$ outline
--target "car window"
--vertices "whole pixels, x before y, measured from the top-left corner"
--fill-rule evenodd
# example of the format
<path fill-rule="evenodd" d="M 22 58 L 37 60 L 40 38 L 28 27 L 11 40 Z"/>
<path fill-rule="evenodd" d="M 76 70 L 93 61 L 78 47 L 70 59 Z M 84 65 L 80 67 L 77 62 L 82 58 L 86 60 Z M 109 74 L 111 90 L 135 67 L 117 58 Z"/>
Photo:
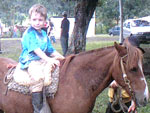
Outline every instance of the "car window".
<path fill-rule="evenodd" d="M 117 27 L 114 27 L 114 30 L 117 30 Z"/>
<path fill-rule="evenodd" d="M 117 30 L 120 30 L 120 27 L 117 27 Z"/>
<path fill-rule="evenodd" d="M 146 26 L 150 26 L 150 22 L 149 22 L 145 20 L 134 20 L 133 25 L 133 27 L 139 27 Z"/>
<path fill-rule="evenodd" d="M 124 22 L 123 27 L 126 27 L 126 23 L 125 24 Z"/>
<path fill-rule="evenodd" d="M 129 28 L 130 28 L 130 23 L 129 21 L 126 27 Z"/>

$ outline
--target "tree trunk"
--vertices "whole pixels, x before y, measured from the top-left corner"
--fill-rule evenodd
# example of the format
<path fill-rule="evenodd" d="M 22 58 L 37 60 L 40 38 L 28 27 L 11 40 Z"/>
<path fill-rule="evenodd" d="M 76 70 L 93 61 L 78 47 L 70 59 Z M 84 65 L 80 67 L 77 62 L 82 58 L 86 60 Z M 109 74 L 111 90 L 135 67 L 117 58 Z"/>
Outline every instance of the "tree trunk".
<path fill-rule="evenodd" d="M 72 53 L 76 54 L 80 52 L 85 51 L 86 43 L 86 36 L 89 24 L 90 21 L 93 15 L 98 2 L 98 0 L 83 0 L 81 1 L 80 1 L 77 5 L 75 9 L 75 24 L 71 38 L 71 43 L 68 49 L 67 54 L 67 55 L 70 54 L 74 54 Z"/>

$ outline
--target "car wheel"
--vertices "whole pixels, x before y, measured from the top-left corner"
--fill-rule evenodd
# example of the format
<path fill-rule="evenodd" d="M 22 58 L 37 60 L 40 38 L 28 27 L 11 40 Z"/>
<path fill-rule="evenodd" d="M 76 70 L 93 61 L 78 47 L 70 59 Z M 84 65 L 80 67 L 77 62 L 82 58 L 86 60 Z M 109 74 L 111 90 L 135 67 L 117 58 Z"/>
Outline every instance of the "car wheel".
<path fill-rule="evenodd" d="M 114 36 L 112 32 L 110 35 L 110 36 Z"/>

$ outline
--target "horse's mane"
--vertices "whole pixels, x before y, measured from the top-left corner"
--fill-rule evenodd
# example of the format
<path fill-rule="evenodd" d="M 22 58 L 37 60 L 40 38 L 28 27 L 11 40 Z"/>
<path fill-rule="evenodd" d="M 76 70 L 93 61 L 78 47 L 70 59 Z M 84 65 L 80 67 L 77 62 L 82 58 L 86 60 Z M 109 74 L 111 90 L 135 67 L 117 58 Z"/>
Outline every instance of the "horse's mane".
<path fill-rule="evenodd" d="M 135 64 L 135 62 L 138 63 L 139 58 L 141 60 L 143 59 L 143 55 L 142 53 L 141 50 L 136 47 L 130 44 L 129 42 L 128 44 L 125 43 L 126 45 L 125 46 L 127 47 L 127 51 L 128 51 L 128 66 L 132 68 L 134 65 L 137 65 L 137 64 Z M 131 66 L 132 66 L 132 67 Z"/>
<path fill-rule="evenodd" d="M 123 44 L 126 48 L 127 50 L 127 54 L 128 56 L 127 59 L 128 57 L 127 62 L 127 66 L 130 68 L 132 68 L 136 65 L 139 65 L 137 64 L 138 62 L 138 61 L 143 59 L 143 54 L 141 50 L 137 47 L 133 45 L 132 46 L 132 42 L 131 44 L 128 39 L 126 39 Z"/>

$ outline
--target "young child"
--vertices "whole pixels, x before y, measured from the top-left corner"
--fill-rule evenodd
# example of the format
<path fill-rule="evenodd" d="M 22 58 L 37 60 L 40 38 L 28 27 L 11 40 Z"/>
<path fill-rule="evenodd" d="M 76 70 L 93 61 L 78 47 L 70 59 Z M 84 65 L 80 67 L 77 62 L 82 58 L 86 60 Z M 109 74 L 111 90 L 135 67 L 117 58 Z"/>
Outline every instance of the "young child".
<path fill-rule="evenodd" d="M 43 28 L 46 21 L 47 16 L 47 12 L 46 8 L 42 5 L 38 4 L 36 4 L 32 6 L 29 11 L 29 17 L 31 26 L 24 32 L 22 40 L 22 52 L 19 59 L 20 68 L 23 70 L 27 70 L 33 81 L 33 83 L 30 88 L 32 95 L 32 104 L 34 109 L 34 113 L 40 113 L 40 111 L 43 105 L 43 95 L 42 90 L 45 83 L 43 82 L 47 81 L 47 84 L 45 85 L 50 85 L 51 81 L 51 69 L 56 66 L 59 66 L 60 64 L 59 60 L 64 59 L 64 57 L 55 50 L 52 45 L 45 31 L 41 29 Z"/>

